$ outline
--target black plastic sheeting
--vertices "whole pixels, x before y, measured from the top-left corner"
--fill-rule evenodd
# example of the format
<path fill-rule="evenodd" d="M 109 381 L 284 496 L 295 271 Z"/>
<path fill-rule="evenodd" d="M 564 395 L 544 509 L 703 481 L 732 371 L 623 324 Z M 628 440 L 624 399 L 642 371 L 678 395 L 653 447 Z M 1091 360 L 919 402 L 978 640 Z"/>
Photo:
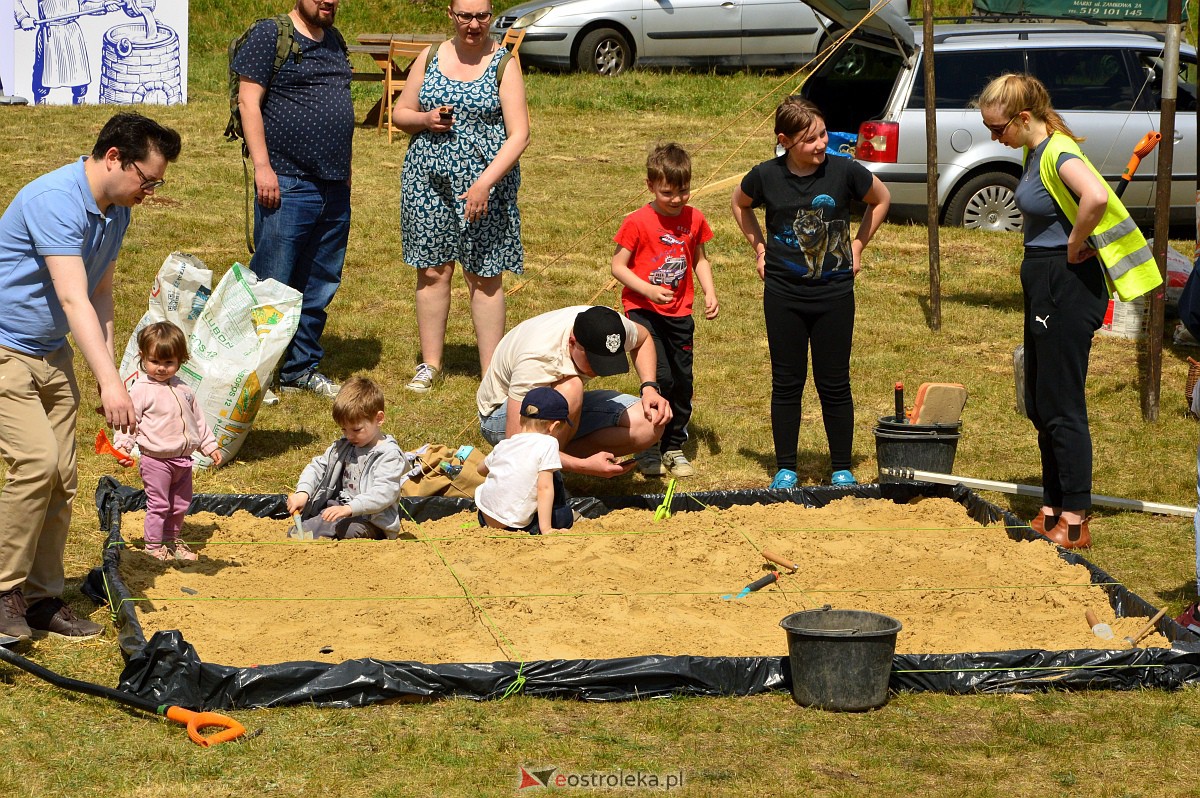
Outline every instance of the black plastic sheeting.
<path fill-rule="evenodd" d="M 413 702 L 455 697 L 485 700 L 516 692 L 531 696 L 613 701 L 675 696 L 728 696 L 792 689 L 787 657 L 644 656 L 619 659 L 430 664 L 360 659 L 334 664 L 304 661 L 240 668 L 203 662 L 178 631 L 159 632 L 146 642 L 129 593 L 117 572 L 123 547 L 120 525 L 122 513 L 145 508 L 145 495 L 104 476 L 95 497 L 102 526 L 108 535 L 101 568 L 88 581 L 107 596 L 126 661 L 119 689 L 156 702 L 209 711 L 304 704 L 351 708 L 383 702 Z M 889 689 L 963 694 L 1095 689 L 1177 688 L 1200 681 L 1200 640 L 1166 617 L 1156 629 L 1174 643 L 1171 649 L 1039 651 L 1027 650 L 949 654 L 896 654 Z M 1019 519 L 960 486 L 906 481 L 844 488 L 822 486 L 784 491 L 753 490 L 676 494 L 673 513 L 756 503 L 797 503 L 816 507 L 849 495 L 904 503 L 918 497 L 948 497 L 958 502 L 980 523 L 1002 520 L 1015 540 L 1039 537 Z M 196 496 L 189 511 L 228 515 L 242 509 L 260 517 L 286 518 L 285 495 L 203 494 Z M 663 497 L 641 495 L 572 499 L 576 508 L 589 518 L 622 508 L 656 509 Z M 474 508 L 464 499 L 432 497 L 404 500 L 405 508 L 415 521 L 430 520 Z M 1116 616 L 1151 616 L 1157 608 L 1118 584 L 1105 587 Z M 1061 558 L 1087 567 L 1093 584 L 1116 581 L 1072 551 L 1059 550 Z M 787 650 L 781 633 L 780 650 Z"/>

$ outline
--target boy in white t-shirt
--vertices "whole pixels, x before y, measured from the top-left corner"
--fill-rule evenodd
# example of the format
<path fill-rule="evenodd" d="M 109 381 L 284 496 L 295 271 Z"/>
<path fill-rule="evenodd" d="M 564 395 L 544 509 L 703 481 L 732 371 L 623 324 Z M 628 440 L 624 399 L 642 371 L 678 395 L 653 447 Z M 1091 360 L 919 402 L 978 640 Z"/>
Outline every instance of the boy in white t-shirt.
<path fill-rule="evenodd" d="M 566 398 L 551 387 L 538 387 L 529 391 L 521 402 L 520 432 L 499 442 L 478 468 L 479 473 L 486 478 L 475 494 L 480 526 L 547 535 L 556 529 L 570 529 L 575 516 L 567 501 L 567 494 L 562 480 L 558 441 L 553 432 L 562 424 L 571 425 Z"/>

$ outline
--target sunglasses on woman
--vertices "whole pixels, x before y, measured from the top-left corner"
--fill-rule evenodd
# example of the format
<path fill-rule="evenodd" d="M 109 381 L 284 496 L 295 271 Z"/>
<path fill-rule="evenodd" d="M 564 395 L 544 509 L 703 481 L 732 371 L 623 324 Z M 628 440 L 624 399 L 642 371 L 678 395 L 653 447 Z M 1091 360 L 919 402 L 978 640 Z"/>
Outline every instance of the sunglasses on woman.
<path fill-rule="evenodd" d="M 1008 128 L 1024 111 L 1020 111 L 1009 119 L 1003 126 L 995 125 L 985 125 L 996 138 L 1002 137 Z"/>

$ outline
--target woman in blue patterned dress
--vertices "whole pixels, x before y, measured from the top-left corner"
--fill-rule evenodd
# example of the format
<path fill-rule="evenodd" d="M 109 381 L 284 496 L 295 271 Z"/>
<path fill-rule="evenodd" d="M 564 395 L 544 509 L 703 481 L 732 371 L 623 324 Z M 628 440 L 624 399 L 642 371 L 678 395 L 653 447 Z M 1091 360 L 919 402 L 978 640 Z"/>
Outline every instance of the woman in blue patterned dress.
<path fill-rule="evenodd" d="M 392 123 L 412 135 L 401 176 L 401 228 L 404 261 L 417 268 L 416 308 L 422 360 L 406 389 L 420 393 L 428 392 L 440 377 L 454 265 L 461 262 L 467 284 L 481 367 L 484 374 L 505 328 L 505 304 L 502 281 L 504 271 L 522 273 L 523 263 L 517 193 L 520 182 L 518 160 L 529 142 L 529 123 L 523 79 L 516 58 L 504 59 L 505 52 L 487 33 L 492 13 L 489 0 L 453 0 L 449 12 L 457 33 L 452 39 L 427 49 L 413 61 L 406 85 L 393 111 Z"/>

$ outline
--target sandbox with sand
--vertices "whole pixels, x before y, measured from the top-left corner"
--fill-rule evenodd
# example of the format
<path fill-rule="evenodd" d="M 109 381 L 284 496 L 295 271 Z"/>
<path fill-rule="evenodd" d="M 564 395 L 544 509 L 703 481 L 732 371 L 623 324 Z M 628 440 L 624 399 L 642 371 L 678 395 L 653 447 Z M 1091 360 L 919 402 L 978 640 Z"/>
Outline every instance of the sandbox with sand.
<path fill-rule="evenodd" d="M 897 654 L 1129 648 L 1123 636 L 1135 634 L 1147 618 L 1114 618 L 1105 587 L 1091 584 L 1087 568 L 1065 562 L 1049 542 L 1012 540 L 1002 525 L 981 526 L 951 498 L 920 498 L 904 504 L 850 497 L 813 509 L 794 504 L 750 505 L 675 514 L 659 522 L 647 510 L 620 510 L 580 522 L 569 533 L 538 537 L 479 529 L 472 512 L 417 524 L 407 521 L 402 540 L 300 542 L 286 539 L 289 523 L 240 512 L 227 516 L 205 512 L 188 515 L 182 536 L 201 553 L 197 564 L 163 563 L 140 552 L 142 512 L 121 515 L 125 548 L 119 566 L 147 639 L 156 630 L 179 629 L 204 661 L 239 667 L 296 661 L 336 663 L 359 658 L 430 663 L 602 659 L 651 655 L 742 657 L 787 655 L 787 642 L 778 621 L 792 612 L 824 606 L 880 612 L 902 622 Z M 740 599 L 724 600 L 773 568 L 759 552 L 772 549 L 800 566 L 773 585 Z M 1097 639 L 1083 618 L 1089 607 L 1114 628 L 1113 640 Z M 1170 647 L 1165 638 L 1154 632 L 1141 646 Z"/>

